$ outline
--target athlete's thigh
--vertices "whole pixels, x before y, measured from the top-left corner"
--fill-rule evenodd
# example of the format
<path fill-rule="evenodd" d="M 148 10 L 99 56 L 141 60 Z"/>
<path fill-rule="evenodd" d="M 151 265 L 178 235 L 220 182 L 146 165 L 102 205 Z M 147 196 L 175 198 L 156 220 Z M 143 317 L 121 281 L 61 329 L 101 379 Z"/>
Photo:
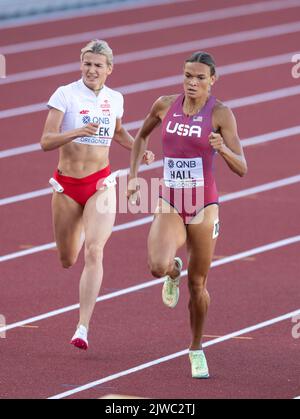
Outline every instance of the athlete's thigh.
<path fill-rule="evenodd" d="M 185 244 L 187 236 L 186 229 L 182 219 L 175 211 L 168 213 L 157 213 L 151 227 L 148 239 L 148 246 L 149 260 L 154 261 L 172 259 L 176 256 L 177 250 Z"/>
<path fill-rule="evenodd" d="M 77 257 L 81 246 L 82 220 L 83 210 L 82 206 L 77 203 L 72 199 L 64 194 L 60 194 L 54 191 L 52 199 L 52 212 L 54 232 L 57 246 L 60 256 L 73 259 Z"/>
<path fill-rule="evenodd" d="M 85 235 L 86 246 L 93 244 L 100 246 L 104 246 L 111 235 L 115 221 L 116 215 L 116 189 L 112 187 L 104 191 L 99 191 L 89 199 L 85 207 L 83 215 L 83 219 Z"/>
<path fill-rule="evenodd" d="M 187 226 L 187 232 L 188 236 L 187 240 L 189 259 L 189 269 L 196 273 L 203 276 L 207 275 L 211 265 L 216 245 L 219 228 L 219 209 L 218 205 L 210 205 L 203 210 L 204 212 L 202 220 L 199 224 L 191 224 Z"/>

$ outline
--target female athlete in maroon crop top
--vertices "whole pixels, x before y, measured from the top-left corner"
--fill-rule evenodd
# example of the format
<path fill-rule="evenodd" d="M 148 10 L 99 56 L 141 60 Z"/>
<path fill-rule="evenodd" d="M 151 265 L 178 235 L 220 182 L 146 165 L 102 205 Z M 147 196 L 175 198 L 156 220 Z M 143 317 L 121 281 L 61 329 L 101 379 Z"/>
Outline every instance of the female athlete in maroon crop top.
<path fill-rule="evenodd" d="M 195 217 L 206 207 L 214 204 L 218 204 L 218 194 L 214 174 L 214 159 L 216 152 L 210 145 L 209 138 L 213 130 L 212 116 L 216 103 L 216 99 L 212 96 L 209 97 L 205 105 L 195 115 L 187 116 L 184 112 L 183 108 L 185 99 L 185 95 L 180 95 L 171 106 L 163 121 L 162 137 L 164 160 L 164 182 L 160 196 L 165 201 L 175 209 L 181 217 L 185 225 L 195 222 Z"/>
<path fill-rule="evenodd" d="M 207 289 L 207 280 L 219 231 L 219 214 L 218 197 L 214 174 L 214 158 L 217 153 L 223 158 L 231 170 L 240 176 L 244 176 L 247 171 L 247 165 L 238 134 L 235 117 L 229 108 L 211 96 L 211 89 L 216 80 L 215 62 L 209 54 L 201 52 L 193 54 L 184 64 L 184 94 L 162 97 L 156 101 L 137 136 L 132 154 L 130 181 L 128 188 L 128 199 L 139 192 L 138 171 L 142 156 L 152 132 L 162 121 L 163 125 L 164 182 L 158 206 L 148 239 L 149 264 L 152 274 L 159 278 L 166 277 L 163 289 L 163 302 L 172 309 L 177 304 L 179 296 L 179 281 L 183 263 L 176 255 L 179 249 L 187 242 L 188 251 L 188 282 L 190 294 L 190 318 L 193 337 L 189 354 L 192 367 L 192 376 L 196 378 L 209 378 L 209 373 L 202 345 L 205 321 L 210 301 Z"/>

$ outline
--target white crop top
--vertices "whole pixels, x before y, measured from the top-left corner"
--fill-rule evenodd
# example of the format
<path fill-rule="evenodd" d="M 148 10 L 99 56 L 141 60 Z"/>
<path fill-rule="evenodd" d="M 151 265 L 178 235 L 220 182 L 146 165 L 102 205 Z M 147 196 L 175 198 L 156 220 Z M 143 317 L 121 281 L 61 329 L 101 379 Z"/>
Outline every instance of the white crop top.
<path fill-rule="evenodd" d="M 82 137 L 76 138 L 73 142 L 90 145 L 110 147 L 115 132 L 116 124 L 116 120 L 122 118 L 124 111 L 124 99 L 121 93 L 104 86 L 98 96 L 84 84 L 83 79 L 65 86 L 59 87 L 51 97 L 48 103 L 48 107 L 57 109 L 65 114 L 62 123 L 61 132 L 83 127 L 89 123 L 95 123 L 100 125 L 99 131 L 99 135 L 92 137 Z"/>

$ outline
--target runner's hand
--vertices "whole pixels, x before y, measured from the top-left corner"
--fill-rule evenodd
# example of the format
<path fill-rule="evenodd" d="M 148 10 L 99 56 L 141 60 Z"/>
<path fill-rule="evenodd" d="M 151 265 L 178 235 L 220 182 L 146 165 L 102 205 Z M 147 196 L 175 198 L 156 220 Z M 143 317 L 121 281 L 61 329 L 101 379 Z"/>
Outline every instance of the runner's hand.
<path fill-rule="evenodd" d="M 93 137 L 97 135 L 99 127 L 99 124 L 91 123 L 88 124 L 78 129 L 78 137 Z"/>
<path fill-rule="evenodd" d="M 140 190 L 140 186 L 137 178 L 129 178 L 127 190 L 127 198 L 129 202 L 133 205 L 140 205 L 141 199 Z"/>
<path fill-rule="evenodd" d="M 148 164 L 146 165 L 150 165 L 155 159 L 155 155 L 152 151 L 146 150 L 143 157 L 143 163 Z"/>
<path fill-rule="evenodd" d="M 215 151 L 220 152 L 224 149 L 225 145 L 224 141 L 221 135 L 216 133 L 211 133 L 209 137 L 209 142 L 211 146 L 212 146 Z"/>

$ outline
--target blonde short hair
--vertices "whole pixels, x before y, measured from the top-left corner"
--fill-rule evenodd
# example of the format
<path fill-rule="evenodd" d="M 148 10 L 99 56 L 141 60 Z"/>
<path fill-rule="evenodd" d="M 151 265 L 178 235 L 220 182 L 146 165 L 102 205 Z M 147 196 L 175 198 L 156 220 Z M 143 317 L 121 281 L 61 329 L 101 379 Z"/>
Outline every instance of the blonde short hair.
<path fill-rule="evenodd" d="M 112 50 L 106 41 L 100 40 L 96 39 L 98 40 L 93 40 L 86 45 L 81 51 L 81 61 L 82 61 L 85 54 L 89 52 L 91 53 L 104 55 L 107 59 L 107 62 L 109 66 L 113 66 L 113 52 Z"/>

